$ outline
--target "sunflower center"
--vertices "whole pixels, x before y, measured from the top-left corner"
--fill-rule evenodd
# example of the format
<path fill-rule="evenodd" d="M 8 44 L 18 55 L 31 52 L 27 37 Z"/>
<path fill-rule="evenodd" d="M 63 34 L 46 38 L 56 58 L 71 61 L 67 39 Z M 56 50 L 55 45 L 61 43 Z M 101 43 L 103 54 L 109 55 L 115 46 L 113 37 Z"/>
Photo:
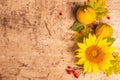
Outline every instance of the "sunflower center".
<path fill-rule="evenodd" d="M 97 50 L 93 50 L 92 52 L 92 56 L 95 57 L 97 57 L 98 53 Z"/>
<path fill-rule="evenodd" d="M 99 62 L 103 61 L 105 54 L 101 49 L 102 48 L 100 48 L 96 46 L 90 46 L 92 47 L 88 47 L 86 50 L 86 58 L 90 61 L 88 62 L 97 63 L 101 63 Z"/>

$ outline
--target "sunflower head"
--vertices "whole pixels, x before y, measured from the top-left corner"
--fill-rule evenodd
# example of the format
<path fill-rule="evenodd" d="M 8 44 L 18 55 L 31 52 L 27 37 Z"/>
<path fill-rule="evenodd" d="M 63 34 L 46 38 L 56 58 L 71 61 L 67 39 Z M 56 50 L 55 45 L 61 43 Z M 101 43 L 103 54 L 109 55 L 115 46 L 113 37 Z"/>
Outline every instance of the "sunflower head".
<path fill-rule="evenodd" d="M 104 72 L 112 66 L 110 62 L 110 61 L 114 59 L 111 53 L 115 50 L 115 47 L 109 45 L 111 44 L 108 42 L 107 43 L 107 39 L 104 39 L 100 37 L 96 37 L 95 35 L 89 34 L 88 38 L 84 38 L 83 43 L 77 43 L 79 48 L 78 50 L 77 48 L 77 52 L 76 56 L 78 59 L 77 64 L 79 65 L 83 65 L 84 69 L 84 73 L 89 72 L 94 72 L 95 74 L 100 70 L 104 71 Z"/>

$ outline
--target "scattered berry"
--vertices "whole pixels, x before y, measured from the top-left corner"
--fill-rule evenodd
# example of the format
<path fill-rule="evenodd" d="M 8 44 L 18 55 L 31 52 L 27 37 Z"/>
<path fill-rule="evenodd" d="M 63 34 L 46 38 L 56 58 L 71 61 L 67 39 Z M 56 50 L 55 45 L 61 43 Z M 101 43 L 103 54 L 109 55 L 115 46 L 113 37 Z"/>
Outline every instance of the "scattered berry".
<path fill-rule="evenodd" d="M 68 70 L 69 69 L 73 68 L 71 66 L 67 66 Z"/>
<path fill-rule="evenodd" d="M 110 20 L 110 16 L 108 16 L 107 19 Z"/>
<path fill-rule="evenodd" d="M 73 71 L 73 74 L 75 78 L 79 78 L 79 74 L 75 71 Z"/>
<path fill-rule="evenodd" d="M 68 74 L 71 74 L 72 72 L 73 71 L 66 69 L 68 70 L 66 70 Z"/>
<path fill-rule="evenodd" d="M 82 35 L 82 31 L 78 32 Z"/>
<path fill-rule="evenodd" d="M 61 17 L 63 15 L 61 11 L 59 14 Z"/>
<path fill-rule="evenodd" d="M 69 74 L 74 74 L 72 75 L 76 78 L 79 78 L 79 74 L 80 73 L 76 72 L 77 68 L 72 68 L 71 66 L 67 66 L 66 72 Z"/>

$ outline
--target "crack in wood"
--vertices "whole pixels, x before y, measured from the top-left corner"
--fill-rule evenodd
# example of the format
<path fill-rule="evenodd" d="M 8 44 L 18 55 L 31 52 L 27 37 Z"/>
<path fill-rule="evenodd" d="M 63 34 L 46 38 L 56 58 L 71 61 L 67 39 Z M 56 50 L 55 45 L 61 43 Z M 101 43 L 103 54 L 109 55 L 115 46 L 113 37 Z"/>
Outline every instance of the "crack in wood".
<path fill-rule="evenodd" d="M 46 22 L 45 21 L 45 26 L 50 36 L 52 36 L 50 31 Z"/>
<path fill-rule="evenodd" d="M 38 44 L 38 38 L 36 25 L 36 20 L 33 25 L 32 33 L 34 34 L 34 39 L 35 43 L 34 46 L 35 48 Z"/>

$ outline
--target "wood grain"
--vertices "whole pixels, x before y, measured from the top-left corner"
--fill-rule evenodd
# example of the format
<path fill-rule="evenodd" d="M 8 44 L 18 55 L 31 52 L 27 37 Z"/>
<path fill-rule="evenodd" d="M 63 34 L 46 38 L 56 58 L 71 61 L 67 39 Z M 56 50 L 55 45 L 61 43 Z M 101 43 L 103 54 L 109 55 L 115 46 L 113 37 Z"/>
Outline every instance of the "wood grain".
<path fill-rule="evenodd" d="M 65 70 L 67 65 L 70 65 L 75 66 L 74 61 L 75 61 L 74 57 L 74 53 L 72 49 L 74 42 L 71 37 L 72 33 L 73 32 L 69 29 L 75 20 L 73 12 L 75 7 L 79 5 L 83 5 L 84 0 L 0 0 L 0 80 L 75 80 L 75 78 L 71 75 L 66 74 Z M 113 1 L 115 0 L 109 0 L 108 3 L 108 7 L 110 10 L 111 21 L 104 20 L 114 26 L 114 32 L 115 32 L 113 36 L 117 39 L 114 45 L 118 46 L 117 47 L 118 52 L 119 51 L 120 45 L 117 44 L 119 44 L 120 34 L 119 35 L 120 28 L 117 27 L 120 25 L 119 21 L 120 17 L 119 5 L 120 1 L 119 0 Z M 87 75 L 80 74 L 79 80 L 120 80 L 120 75 L 115 76 L 115 75 L 109 76 L 111 77 L 107 77 L 101 72 L 96 75 L 94 75 L 91 73 L 85 74 Z M 62 16 L 58 14 L 61 12 Z M 113 4 L 116 3 L 117 1 L 117 4 Z"/>

